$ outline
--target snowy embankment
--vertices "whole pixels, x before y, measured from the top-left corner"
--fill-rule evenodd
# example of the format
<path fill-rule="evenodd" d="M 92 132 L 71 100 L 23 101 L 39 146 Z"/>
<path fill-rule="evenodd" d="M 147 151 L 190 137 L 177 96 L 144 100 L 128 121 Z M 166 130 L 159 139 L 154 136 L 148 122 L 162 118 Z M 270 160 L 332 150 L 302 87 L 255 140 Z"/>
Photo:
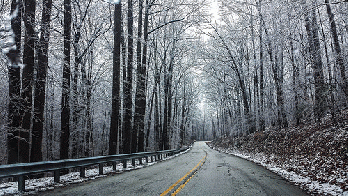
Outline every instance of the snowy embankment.
<path fill-rule="evenodd" d="M 230 154 L 255 162 L 276 173 L 314 195 L 339 195 L 348 196 L 348 125 L 337 127 L 321 127 L 319 128 L 310 126 L 293 128 L 284 130 L 268 130 L 264 132 L 258 132 L 245 136 L 230 138 L 222 138 L 209 143 L 210 147 L 216 150 Z"/>
<path fill-rule="evenodd" d="M 90 169 L 87 169 L 85 175 L 87 176 L 84 178 L 80 177 L 80 172 L 71 172 L 68 174 L 60 176 L 60 183 L 54 183 L 54 177 L 47 177 L 36 179 L 30 179 L 25 181 L 26 191 L 23 193 L 18 193 L 18 182 L 8 182 L 0 184 L 0 196 L 7 195 L 29 195 L 44 191 L 51 190 L 55 188 L 62 187 L 66 186 L 70 184 L 74 184 L 91 180 L 98 178 L 104 177 L 109 175 L 113 175 L 121 173 L 125 171 L 129 171 L 131 170 L 138 169 L 156 164 L 158 162 L 150 162 L 143 165 L 139 165 L 138 159 L 134 168 L 129 160 L 127 164 L 127 169 L 124 169 L 122 163 L 117 164 L 116 171 L 113 171 L 112 166 L 104 166 L 103 171 L 104 175 L 99 175 L 99 169 L 98 167 Z M 183 152 L 171 156 L 166 157 L 162 160 L 168 160 L 185 153 L 190 150 L 192 147 L 192 145 L 189 149 Z"/>

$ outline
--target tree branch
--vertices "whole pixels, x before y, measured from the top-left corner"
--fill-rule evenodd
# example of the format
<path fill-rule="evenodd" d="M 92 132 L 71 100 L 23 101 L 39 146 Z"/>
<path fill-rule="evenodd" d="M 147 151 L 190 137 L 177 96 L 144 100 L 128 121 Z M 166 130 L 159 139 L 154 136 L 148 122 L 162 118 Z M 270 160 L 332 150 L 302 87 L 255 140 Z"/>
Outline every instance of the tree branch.
<path fill-rule="evenodd" d="M 183 18 L 181 19 L 173 20 L 165 23 L 160 26 L 159 26 L 152 30 L 147 33 L 147 35 L 149 35 L 155 31 L 169 24 L 182 21 L 185 19 Z"/>

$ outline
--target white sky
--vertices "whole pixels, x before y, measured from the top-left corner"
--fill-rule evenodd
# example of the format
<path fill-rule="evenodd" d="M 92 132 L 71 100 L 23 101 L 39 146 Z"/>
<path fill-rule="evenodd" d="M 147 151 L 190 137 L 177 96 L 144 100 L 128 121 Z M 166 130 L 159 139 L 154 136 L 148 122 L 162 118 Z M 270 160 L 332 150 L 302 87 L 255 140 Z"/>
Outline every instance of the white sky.
<path fill-rule="evenodd" d="M 220 16 L 219 15 L 219 6 L 217 0 L 210 0 L 211 2 L 210 14 L 212 14 L 212 18 L 213 16 L 212 21 L 214 22 L 218 20 L 219 20 Z"/>

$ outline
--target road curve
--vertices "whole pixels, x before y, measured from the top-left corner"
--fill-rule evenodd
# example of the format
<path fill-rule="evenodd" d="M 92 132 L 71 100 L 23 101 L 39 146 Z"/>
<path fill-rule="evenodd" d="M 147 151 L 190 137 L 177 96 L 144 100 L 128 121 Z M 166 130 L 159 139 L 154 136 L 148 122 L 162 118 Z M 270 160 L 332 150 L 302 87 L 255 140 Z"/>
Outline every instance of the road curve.
<path fill-rule="evenodd" d="M 187 153 L 174 158 L 148 167 L 98 179 L 53 190 L 41 193 L 39 195 L 138 195 L 164 195 L 163 193 L 175 193 L 178 195 L 215 195 L 289 195 L 307 195 L 302 190 L 286 181 L 277 175 L 269 171 L 264 168 L 246 160 L 212 150 L 203 142 L 196 142 L 191 150 Z"/>

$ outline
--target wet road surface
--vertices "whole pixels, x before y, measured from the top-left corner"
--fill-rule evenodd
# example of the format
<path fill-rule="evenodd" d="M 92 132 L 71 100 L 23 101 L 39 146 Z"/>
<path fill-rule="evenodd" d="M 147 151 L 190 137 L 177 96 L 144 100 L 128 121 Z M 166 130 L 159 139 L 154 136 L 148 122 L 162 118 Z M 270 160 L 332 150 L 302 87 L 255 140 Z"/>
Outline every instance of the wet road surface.
<path fill-rule="evenodd" d="M 256 195 L 260 196 L 265 195 L 307 195 L 305 192 L 273 173 L 258 165 L 240 158 L 225 154 L 211 149 L 203 142 L 196 142 L 190 151 L 175 158 L 158 163 L 144 168 L 93 180 L 60 188 L 50 191 L 40 193 L 40 195 L 138 195 L 169 195 L 173 193 L 178 195 L 197 195 L 201 196 L 206 195 Z"/>

